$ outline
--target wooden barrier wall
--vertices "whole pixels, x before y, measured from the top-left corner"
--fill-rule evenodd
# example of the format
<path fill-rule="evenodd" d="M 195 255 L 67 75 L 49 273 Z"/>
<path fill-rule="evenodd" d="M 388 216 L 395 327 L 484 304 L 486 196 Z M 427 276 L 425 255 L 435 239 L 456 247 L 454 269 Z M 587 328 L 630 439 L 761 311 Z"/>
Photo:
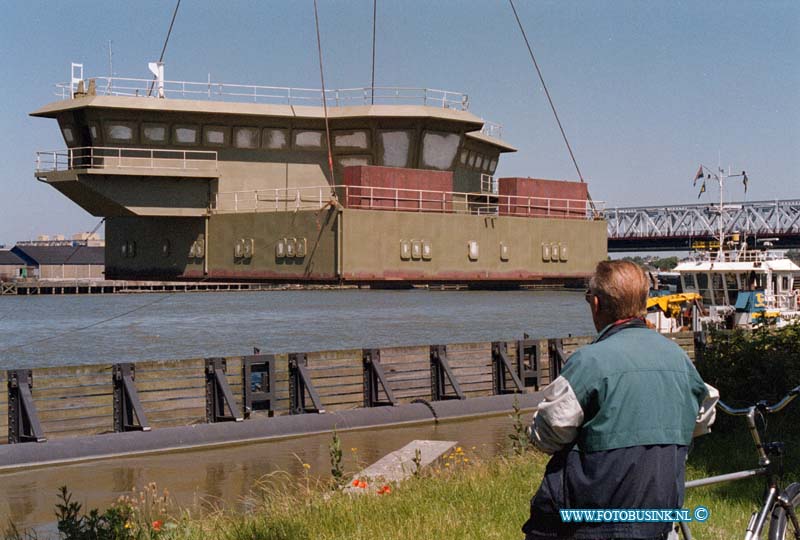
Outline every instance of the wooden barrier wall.
<path fill-rule="evenodd" d="M 95 365 L 37 368 L 32 369 L 32 401 L 40 420 L 42 430 L 48 439 L 114 432 L 114 367 L 107 365 Z M 206 359 L 197 359 L 136 362 L 133 366 L 133 384 L 148 424 L 153 429 L 207 422 L 207 378 Z M 366 406 L 364 350 L 315 351 L 299 356 L 323 409 L 329 412 Z M 379 362 L 397 403 L 408 403 L 418 399 L 433 400 L 431 346 L 404 346 L 379 349 Z M 506 389 L 515 390 L 513 378 L 506 370 L 499 371 L 493 359 L 492 342 L 450 344 L 446 345 L 446 361 L 465 398 L 493 395 L 498 377 L 503 376 Z M 290 414 L 292 405 L 290 393 L 290 354 L 275 354 L 257 358 L 271 358 L 273 366 L 271 411 L 256 411 L 244 416 L 257 417 Z M 535 386 L 523 388 L 527 392 L 543 388 L 551 381 L 555 369 L 548 339 L 530 340 L 536 352 Z M 225 380 L 238 410 L 244 413 L 244 364 L 248 356 L 225 357 Z M 11 433 L 8 418 L 9 391 L 0 391 L 0 434 Z M 578 348 L 592 341 L 592 337 L 570 337 L 559 340 L 566 359 Z M 687 332 L 672 337 L 694 360 L 694 334 Z M 517 342 L 509 340 L 506 344 L 508 361 L 515 374 L 519 374 Z M 9 388 L 8 372 L 0 372 L 0 388 Z M 451 384 L 445 380 L 445 394 L 455 395 Z M 311 402 L 310 389 L 302 387 L 307 405 Z M 0 444 L 10 442 L 3 435 Z"/>

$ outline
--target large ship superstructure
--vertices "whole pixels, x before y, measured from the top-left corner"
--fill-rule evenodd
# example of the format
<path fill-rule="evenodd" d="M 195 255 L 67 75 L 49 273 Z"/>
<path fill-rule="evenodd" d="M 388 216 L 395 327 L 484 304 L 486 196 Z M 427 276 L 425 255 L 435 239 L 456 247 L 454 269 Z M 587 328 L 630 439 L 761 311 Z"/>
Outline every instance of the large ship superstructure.
<path fill-rule="evenodd" d="M 410 88 L 366 88 L 324 91 L 270 87 L 139 79 L 83 78 L 82 66 L 73 65 L 73 81 L 60 86 L 63 98 L 34 112 L 33 116 L 57 119 L 67 150 L 37 153 L 36 175 L 94 215 L 106 218 L 106 277 L 121 279 L 183 279 L 377 283 L 400 282 L 519 283 L 580 280 L 590 274 L 596 261 L 606 257 L 606 231 L 599 204 L 589 200 L 586 184 L 517 178 L 496 180 L 493 176 L 501 154 L 516 150 L 500 138 L 499 128 L 470 113 L 468 96 L 457 92 Z"/>

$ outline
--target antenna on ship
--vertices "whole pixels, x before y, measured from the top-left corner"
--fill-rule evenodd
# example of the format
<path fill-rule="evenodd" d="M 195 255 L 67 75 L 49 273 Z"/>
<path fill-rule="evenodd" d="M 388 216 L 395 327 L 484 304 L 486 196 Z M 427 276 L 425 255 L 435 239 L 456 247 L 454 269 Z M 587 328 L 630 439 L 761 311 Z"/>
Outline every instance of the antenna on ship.
<path fill-rule="evenodd" d="M 696 186 L 697 181 L 701 179 L 703 180 L 698 197 L 699 199 L 706 190 L 706 180 L 713 180 L 717 182 L 719 186 L 719 204 L 715 211 L 718 213 L 718 253 L 721 261 L 724 248 L 724 231 L 726 210 L 741 208 L 733 205 L 724 205 L 724 185 L 725 181 L 731 178 L 742 178 L 746 194 L 749 180 L 745 170 L 738 174 L 733 174 L 730 169 L 727 173 L 719 164 L 716 172 L 701 164 L 692 184 Z"/>
<path fill-rule="evenodd" d="M 150 83 L 147 94 L 148 98 L 151 95 L 155 82 L 159 82 L 159 89 L 160 93 L 159 97 L 164 97 L 163 92 L 163 61 L 168 42 L 172 31 L 181 0 L 177 0 L 177 2 L 172 17 L 161 53 L 158 61 L 156 69 L 150 68 L 154 75 L 154 80 Z M 153 62 L 149 65 L 152 66 Z"/>
<path fill-rule="evenodd" d="M 375 67 L 376 45 L 376 26 L 377 4 L 377 0 L 373 0 L 373 21 L 372 44 L 372 59 L 371 82 L 371 104 L 374 105 L 375 89 Z"/>

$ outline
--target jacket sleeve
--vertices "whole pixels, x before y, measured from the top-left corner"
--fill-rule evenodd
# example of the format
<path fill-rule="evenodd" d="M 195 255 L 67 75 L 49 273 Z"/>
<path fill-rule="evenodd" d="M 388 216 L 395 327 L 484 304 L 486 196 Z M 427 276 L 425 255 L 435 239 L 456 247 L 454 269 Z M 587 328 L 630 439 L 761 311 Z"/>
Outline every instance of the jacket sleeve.
<path fill-rule="evenodd" d="M 719 391 L 714 387 L 705 383 L 707 394 L 700 406 L 695 425 L 694 431 L 691 437 L 696 437 L 710 433 L 710 427 L 716 419 L 716 405 L 719 400 Z"/>
<path fill-rule="evenodd" d="M 558 376 L 544 391 L 544 399 L 539 405 L 532 422 L 530 429 L 530 437 L 533 444 L 542 451 L 549 454 L 555 453 L 572 443 L 577 439 L 579 429 L 584 419 L 584 413 L 576 395 L 568 380 L 562 376 Z"/>

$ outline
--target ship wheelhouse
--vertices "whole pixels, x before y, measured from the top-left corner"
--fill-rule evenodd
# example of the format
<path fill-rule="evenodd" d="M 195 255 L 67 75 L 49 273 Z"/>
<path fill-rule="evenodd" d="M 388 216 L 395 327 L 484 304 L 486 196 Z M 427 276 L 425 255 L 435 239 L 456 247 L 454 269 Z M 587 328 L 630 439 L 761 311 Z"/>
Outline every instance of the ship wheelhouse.
<path fill-rule="evenodd" d="M 544 192 L 535 192 L 518 178 L 506 188 L 493 177 L 501 155 L 516 150 L 501 139 L 501 128 L 470 113 L 465 93 L 409 88 L 369 88 L 326 91 L 328 135 L 321 91 L 271 87 L 158 81 L 127 79 L 82 79 L 82 75 L 62 87 L 63 98 L 34 112 L 33 116 L 57 119 L 67 150 L 37 153 L 36 175 L 94 215 L 106 217 L 106 275 L 111 278 L 324 281 L 532 281 L 583 278 L 605 254 L 605 232 L 597 205 L 589 203 L 585 187 L 577 190 L 559 182 L 538 184 Z"/>

